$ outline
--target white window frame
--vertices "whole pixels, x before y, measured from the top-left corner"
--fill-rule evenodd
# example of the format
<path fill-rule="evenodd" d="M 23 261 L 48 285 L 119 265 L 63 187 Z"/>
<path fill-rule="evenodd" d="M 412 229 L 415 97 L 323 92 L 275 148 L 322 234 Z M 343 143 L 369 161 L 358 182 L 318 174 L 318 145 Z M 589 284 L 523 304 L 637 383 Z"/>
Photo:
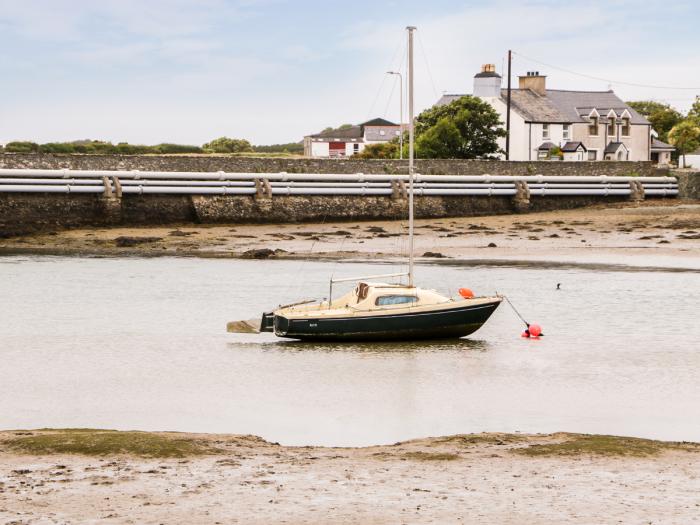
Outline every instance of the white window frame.
<path fill-rule="evenodd" d="M 562 127 L 562 138 L 567 141 L 570 140 L 571 130 L 571 125 L 569 124 L 563 124 Z"/>
<path fill-rule="evenodd" d="M 598 149 L 588 149 L 587 161 L 595 161 L 599 160 L 598 157 Z M 595 159 L 591 159 L 590 157 L 591 153 L 595 154 Z"/>
<path fill-rule="evenodd" d="M 550 125 L 547 123 L 543 123 L 542 126 L 542 138 L 545 139 L 549 139 L 551 135 L 550 130 Z"/>

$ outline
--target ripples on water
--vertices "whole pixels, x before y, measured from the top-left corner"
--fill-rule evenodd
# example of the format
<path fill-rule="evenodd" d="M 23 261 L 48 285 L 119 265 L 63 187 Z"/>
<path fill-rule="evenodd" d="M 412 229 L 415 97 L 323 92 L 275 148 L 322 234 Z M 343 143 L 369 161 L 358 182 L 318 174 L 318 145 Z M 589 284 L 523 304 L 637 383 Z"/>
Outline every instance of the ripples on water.
<path fill-rule="evenodd" d="M 505 304 L 470 340 L 371 344 L 313 344 L 275 339 L 273 335 L 237 335 L 225 333 L 226 321 L 254 317 L 277 304 L 326 294 L 329 276 L 383 273 L 391 269 L 379 264 L 181 259 L 101 259 L 0 257 L 0 428 L 74 427 L 250 433 L 287 444 L 364 445 L 435 435 L 488 431 L 548 432 L 566 430 L 700 441 L 700 331 L 697 320 L 700 273 L 632 272 L 566 267 L 549 268 L 498 266 L 419 266 L 418 283 L 446 292 L 466 285 L 479 293 L 506 292 L 529 320 L 541 323 L 547 336 L 537 341 L 520 339 L 521 324 Z"/>

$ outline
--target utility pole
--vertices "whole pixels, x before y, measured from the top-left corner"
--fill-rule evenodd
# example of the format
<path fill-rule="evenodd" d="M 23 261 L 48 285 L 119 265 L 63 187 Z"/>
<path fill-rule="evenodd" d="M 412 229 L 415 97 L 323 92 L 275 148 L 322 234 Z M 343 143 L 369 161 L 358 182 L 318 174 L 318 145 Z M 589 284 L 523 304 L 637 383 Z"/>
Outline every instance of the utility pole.
<path fill-rule="evenodd" d="M 400 82 L 400 133 L 399 137 L 400 147 L 400 161 L 403 157 L 403 96 L 403 77 L 401 73 L 393 71 L 386 72 L 391 75 L 395 75 L 399 76 Z"/>
<path fill-rule="evenodd" d="M 417 27 L 411 26 L 407 26 L 408 38 L 408 93 L 409 103 L 408 107 L 409 113 L 408 117 L 409 131 L 409 287 L 414 287 L 414 78 L 413 55 L 413 35 Z"/>
<path fill-rule="evenodd" d="M 508 64 L 507 73 L 508 77 L 507 84 L 507 104 L 506 127 L 506 160 L 510 160 L 510 133 L 511 111 L 511 74 L 512 56 L 512 52 L 510 49 L 508 52 Z"/>

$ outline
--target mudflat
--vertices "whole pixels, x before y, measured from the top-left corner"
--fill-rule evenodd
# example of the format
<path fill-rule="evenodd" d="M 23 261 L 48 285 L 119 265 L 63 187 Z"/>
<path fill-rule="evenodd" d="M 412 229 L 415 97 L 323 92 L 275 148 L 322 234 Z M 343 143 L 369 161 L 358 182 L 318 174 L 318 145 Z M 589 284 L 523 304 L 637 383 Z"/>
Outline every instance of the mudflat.
<path fill-rule="evenodd" d="M 692 523 L 700 513 L 700 445 L 617 437 L 559 433 L 546 435 L 501 434 L 491 433 L 428 438 L 389 445 L 357 448 L 287 447 L 251 436 L 73 430 L 7 431 L 0 433 L 0 519 L 4 523 L 292 523 L 502 523 L 506 524 L 605 523 Z"/>
<path fill-rule="evenodd" d="M 416 254 L 427 258 L 596 261 L 647 260 L 651 257 L 696 260 L 700 246 L 700 202 L 659 200 L 640 204 L 624 203 L 529 214 L 416 220 Z M 384 258 L 402 256 L 407 253 L 406 220 L 372 222 L 204 225 L 188 224 L 148 227 L 85 228 L 0 239 L 0 254 L 16 254 L 20 253 L 107 256 L 176 256 L 274 258 Z"/>

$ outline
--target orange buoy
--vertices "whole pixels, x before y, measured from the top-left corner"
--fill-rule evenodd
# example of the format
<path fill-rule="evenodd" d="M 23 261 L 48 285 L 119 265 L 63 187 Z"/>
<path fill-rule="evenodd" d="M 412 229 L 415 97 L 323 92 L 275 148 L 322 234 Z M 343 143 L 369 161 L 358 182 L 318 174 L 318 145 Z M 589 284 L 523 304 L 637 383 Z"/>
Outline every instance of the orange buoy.
<path fill-rule="evenodd" d="M 542 330 L 539 324 L 532 324 L 528 326 L 528 330 L 531 336 L 536 337 L 538 337 L 542 334 Z"/>
<path fill-rule="evenodd" d="M 458 292 L 459 292 L 460 296 L 461 296 L 466 299 L 473 298 L 474 298 L 474 294 L 473 291 L 467 288 L 460 288 Z"/>

